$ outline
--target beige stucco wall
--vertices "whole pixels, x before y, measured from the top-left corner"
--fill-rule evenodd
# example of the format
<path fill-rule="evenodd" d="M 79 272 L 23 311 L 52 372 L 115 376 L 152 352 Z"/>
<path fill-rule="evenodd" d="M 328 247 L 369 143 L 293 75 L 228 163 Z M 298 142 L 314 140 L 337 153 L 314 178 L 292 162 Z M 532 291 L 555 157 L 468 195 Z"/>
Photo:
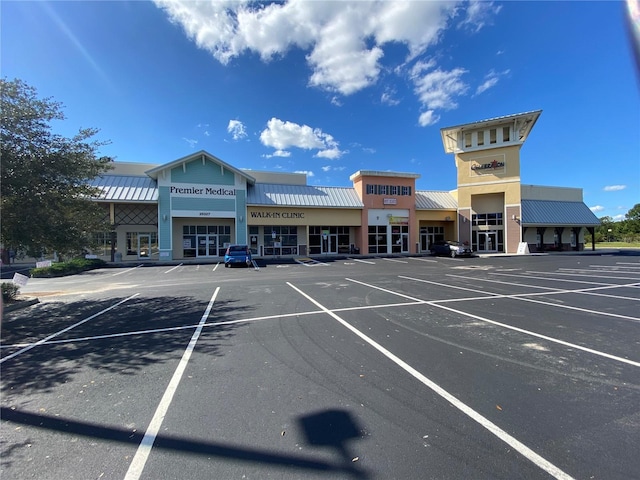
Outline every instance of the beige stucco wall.
<path fill-rule="evenodd" d="M 564 201 L 583 202 L 583 192 L 581 188 L 559 187 L 553 187 L 530 185 L 521 185 L 521 195 L 522 199 L 535 200 L 545 200 Z"/>
<path fill-rule="evenodd" d="M 441 210 L 416 210 L 416 219 L 418 222 L 427 221 L 440 221 L 447 222 L 451 221 L 454 222 L 456 217 L 456 211 L 454 210 L 449 211 Z"/>
<path fill-rule="evenodd" d="M 458 187 L 478 183 L 486 183 L 515 177 L 519 179 L 520 175 L 519 146 L 506 146 L 497 148 L 465 153 L 456 154 L 456 160 Z M 495 169 L 481 169 L 473 170 L 471 167 L 476 164 L 489 164 L 494 161 L 504 163 L 504 167 L 500 167 Z"/>
<path fill-rule="evenodd" d="M 458 208 L 462 209 L 471 207 L 475 197 L 479 199 L 481 195 L 494 194 L 504 194 L 504 202 L 509 205 L 520 204 L 520 184 L 518 180 L 512 180 L 500 183 L 484 184 L 478 184 L 471 187 L 460 187 L 458 190 Z"/>
<path fill-rule="evenodd" d="M 158 167 L 158 164 L 141 163 L 125 162 L 121 162 L 112 162 L 111 164 L 114 168 L 106 173 L 108 174 L 119 175 L 143 175 L 147 171 L 152 169 Z"/>

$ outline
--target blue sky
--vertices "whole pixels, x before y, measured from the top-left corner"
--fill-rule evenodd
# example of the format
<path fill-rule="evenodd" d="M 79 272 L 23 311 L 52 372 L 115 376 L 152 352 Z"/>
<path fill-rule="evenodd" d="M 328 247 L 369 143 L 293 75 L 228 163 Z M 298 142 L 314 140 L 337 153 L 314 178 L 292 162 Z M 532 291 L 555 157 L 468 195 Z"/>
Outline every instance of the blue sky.
<path fill-rule="evenodd" d="M 290 172 L 307 172 L 309 185 L 350 186 L 349 175 L 359 170 L 388 170 L 419 173 L 418 189 L 449 190 L 456 188 L 454 158 L 443 151 L 440 128 L 538 109 L 543 112 L 521 152 L 521 179 L 526 184 L 583 188 L 585 203 L 599 216 L 621 217 L 640 200 L 640 79 L 625 21 L 627 6 L 620 2 L 387 2 L 293 1 L 274 4 L 184 1 L 166 2 L 118 1 L 98 2 L 1 2 L 1 71 L 6 79 L 20 78 L 36 88 L 40 96 L 62 101 L 67 119 L 54 125 L 55 132 L 70 136 L 83 126 L 100 128 L 98 139 L 112 142 L 99 152 L 125 162 L 166 163 L 203 149 L 238 168 Z"/>

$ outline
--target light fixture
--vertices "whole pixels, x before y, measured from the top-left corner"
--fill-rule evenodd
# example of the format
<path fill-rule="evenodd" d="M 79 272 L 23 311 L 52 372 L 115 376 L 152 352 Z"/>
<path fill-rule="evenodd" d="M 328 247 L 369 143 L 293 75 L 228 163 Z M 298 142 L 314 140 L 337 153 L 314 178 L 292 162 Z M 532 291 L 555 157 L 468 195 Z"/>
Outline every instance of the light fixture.
<path fill-rule="evenodd" d="M 167 215 L 165 214 L 163 214 L 162 219 L 163 217 L 163 221 L 167 221 Z"/>

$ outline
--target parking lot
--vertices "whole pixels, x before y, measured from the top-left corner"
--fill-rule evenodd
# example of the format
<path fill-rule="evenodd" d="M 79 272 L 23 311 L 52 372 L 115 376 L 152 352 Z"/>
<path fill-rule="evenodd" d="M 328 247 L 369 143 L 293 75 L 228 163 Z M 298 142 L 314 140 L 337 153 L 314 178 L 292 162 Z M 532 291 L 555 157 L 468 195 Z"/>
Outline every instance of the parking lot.
<path fill-rule="evenodd" d="M 447 479 L 640 479 L 640 308 L 640 256 L 632 253 L 471 258 L 424 257 L 350 258 L 227 269 L 221 264 L 109 268 L 57 279 L 31 279 L 21 292 L 39 297 L 40 304 L 5 314 L 2 325 L 1 465 L 3 478 L 76 479 L 262 479 L 266 478 Z"/>

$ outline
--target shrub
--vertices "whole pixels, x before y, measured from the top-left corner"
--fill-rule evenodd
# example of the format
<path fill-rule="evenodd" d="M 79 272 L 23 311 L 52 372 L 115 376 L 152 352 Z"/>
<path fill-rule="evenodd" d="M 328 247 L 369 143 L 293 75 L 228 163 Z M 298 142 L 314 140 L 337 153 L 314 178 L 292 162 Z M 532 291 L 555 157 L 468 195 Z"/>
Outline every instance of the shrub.
<path fill-rule="evenodd" d="M 2 298 L 3 302 L 7 302 L 14 301 L 19 293 L 19 286 L 11 282 L 2 282 L 1 285 Z"/>
<path fill-rule="evenodd" d="M 53 263 L 51 267 L 35 268 L 30 271 L 32 277 L 57 277 L 75 274 L 105 266 L 106 262 L 100 259 L 93 259 L 77 258 L 69 261 Z"/>

